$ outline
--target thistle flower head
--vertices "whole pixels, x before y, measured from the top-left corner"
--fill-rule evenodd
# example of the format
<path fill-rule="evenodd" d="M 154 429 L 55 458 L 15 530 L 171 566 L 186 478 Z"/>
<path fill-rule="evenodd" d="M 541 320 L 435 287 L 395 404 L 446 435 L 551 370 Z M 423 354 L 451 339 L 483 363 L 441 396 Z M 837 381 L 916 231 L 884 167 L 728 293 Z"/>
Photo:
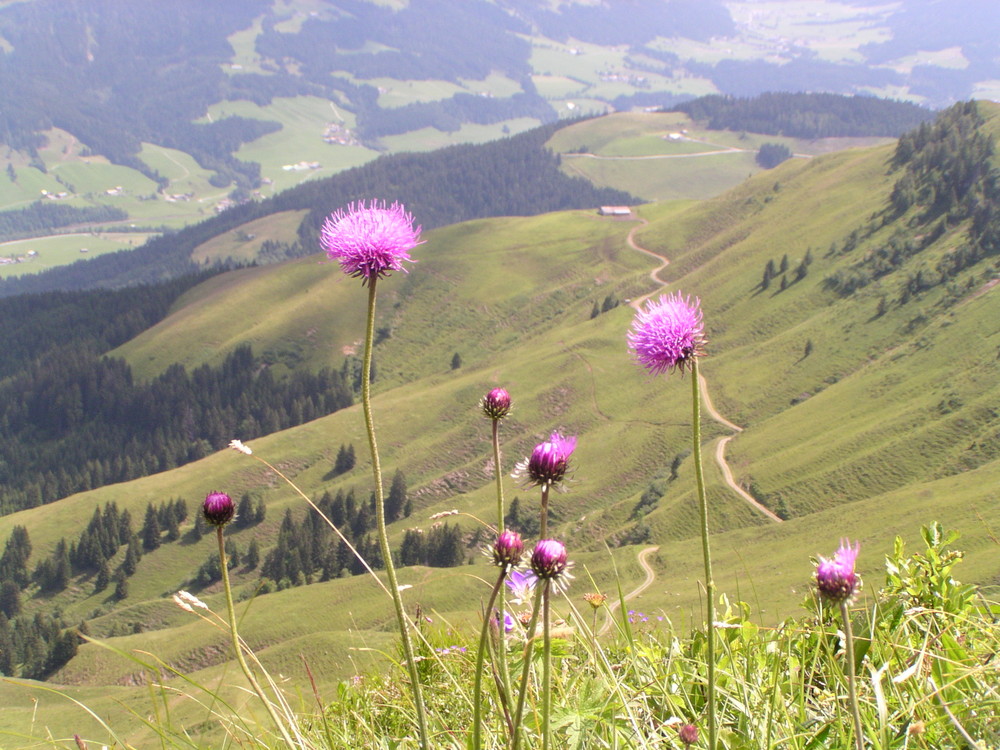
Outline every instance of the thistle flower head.
<path fill-rule="evenodd" d="M 228 494 L 220 492 L 212 492 L 206 496 L 203 506 L 203 514 L 207 523 L 214 526 L 221 527 L 229 523 L 235 517 L 235 504 Z"/>
<path fill-rule="evenodd" d="M 512 567 L 516 566 L 520 561 L 523 553 L 524 545 L 520 536 L 516 531 L 505 529 L 498 537 L 493 546 L 493 558 L 494 564 L 501 567 L 505 566 Z"/>
<path fill-rule="evenodd" d="M 325 220 L 320 232 L 320 242 L 329 259 L 339 261 L 342 269 L 349 276 L 361 279 L 364 286 L 394 271 L 405 271 L 403 262 L 413 262 L 408 252 L 420 243 L 420 226 L 414 228 L 412 216 L 398 202 L 387 207 L 384 202 L 372 201 L 367 206 L 364 202 L 354 203 L 333 213 Z"/>
<path fill-rule="evenodd" d="M 530 457 L 518 463 L 515 469 L 514 476 L 518 478 L 526 477 L 530 484 L 546 487 L 557 485 L 564 479 L 569 467 L 569 458 L 575 449 L 577 441 L 576 437 L 564 437 L 557 431 L 552 433 L 548 440 L 535 446 Z"/>
<path fill-rule="evenodd" d="M 628 340 L 635 361 L 647 369 L 651 374 L 656 375 L 676 369 L 683 373 L 686 367 L 690 367 L 694 358 L 703 354 L 704 337 L 702 315 L 699 298 L 692 302 L 690 297 L 682 297 L 679 291 L 669 295 L 661 295 L 658 301 L 649 300 L 638 312 L 633 321 Z"/>
<path fill-rule="evenodd" d="M 501 420 L 507 416 L 511 408 L 511 398 L 508 392 L 503 388 L 497 387 L 486 394 L 481 401 L 481 407 L 485 415 L 494 420 Z"/>
<path fill-rule="evenodd" d="M 533 574 L 540 580 L 550 581 L 557 591 L 561 590 L 568 586 L 568 579 L 573 578 L 568 572 L 569 564 L 566 547 L 560 541 L 552 539 L 544 539 L 537 543 L 532 554 L 530 563 Z"/>
<path fill-rule="evenodd" d="M 860 543 L 856 543 L 854 547 L 850 546 L 849 540 L 842 538 L 841 545 L 831 560 L 820 556 L 815 575 L 818 590 L 823 597 L 834 602 L 839 602 L 851 599 L 859 589 L 860 583 L 860 578 L 855 571 L 856 560 L 860 550 Z"/>
<path fill-rule="evenodd" d="M 685 724 L 679 728 L 678 732 L 680 741 L 686 746 L 690 746 L 698 742 L 699 734 L 696 726 L 692 724 Z"/>

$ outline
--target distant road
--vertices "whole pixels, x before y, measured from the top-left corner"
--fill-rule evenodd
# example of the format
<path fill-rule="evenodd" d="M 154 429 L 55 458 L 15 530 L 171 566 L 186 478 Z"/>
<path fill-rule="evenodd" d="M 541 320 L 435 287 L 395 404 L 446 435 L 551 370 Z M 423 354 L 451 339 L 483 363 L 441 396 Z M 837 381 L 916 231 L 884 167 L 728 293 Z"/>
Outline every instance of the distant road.
<path fill-rule="evenodd" d="M 781 523 L 782 519 L 758 501 L 735 482 L 732 471 L 725 458 L 725 447 L 735 434 L 719 439 L 714 456 L 727 486 L 741 498 L 758 511 L 774 522 Z M 658 277 L 658 273 L 669 264 L 669 259 L 638 244 L 635 240 L 635 233 L 648 223 L 645 219 L 639 218 L 640 223 L 631 229 L 626 239 L 628 246 L 660 261 L 660 265 L 650 272 L 650 278 L 663 288 L 668 284 Z M 705 410 L 713 420 L 736 433 L 742 432 L 743 428 L 721 415 L 715 407 L 711 399 L 707 381 L 703 375 L 699 374 L 700 393 Z M 661 290 L 657 290 L 629 302 L 630 306 L 638 311 L 644 301 Z M 611 625 L 609 620 L 601 632 Z"/>
<path fill-rule="evenodd" d="M 560 154 L 562 158 L 585 158 L 597 160 L 618 161 L 634 161 L 672 159 L 695 158 L 728 154 L 756 153 L 758 149 L 750 149 L 727 146 L 691 137 L 685 137 L 678 140 L 682 142 L 699 143 L 712 148 L 714 150 L 675 154 L 659 154 L 628 156 L 613 156 L 596 154 L 589 152 L 565 153 Z M 793 153 L 792 157 L 810 159 L 812 155 L 806 154 Z"/>
<path fill-rule="evenodd" d="M 638 563 L 645 573 L 645 578 L 641 584 L 624 596 L 624 600 L 628 602 L 644 593 L 655 582 L 655 573 L 647 558 L 658 550 L 660 546 L 652 546 L 642 549 L 638 554 L 637 559 Z M 620 600 L 614 600 L 607 607 L 605 622 L 596 635 L 603 636 L 610 630 L 614 613 L 620 605 Z"/>

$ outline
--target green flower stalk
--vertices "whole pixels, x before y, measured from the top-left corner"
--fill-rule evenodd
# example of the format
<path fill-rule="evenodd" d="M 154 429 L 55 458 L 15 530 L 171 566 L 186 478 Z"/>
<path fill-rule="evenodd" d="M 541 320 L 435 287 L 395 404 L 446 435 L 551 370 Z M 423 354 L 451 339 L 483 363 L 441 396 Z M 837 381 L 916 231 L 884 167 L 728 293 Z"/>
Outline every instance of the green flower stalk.
<path fill-rule="evenodd" d="M 509 413 L 511 408 L 511 399 L 509 394 L 504 388 L 494 388 L 481 400 L 481 407 L 485 415 L 491 419 L 494 468 L 497 498 L 497 533 L 503 533 L 505 522 L 504 496 L 501 477 L 500 463 L 499 424 Z"/>
<path fill-rule="evenodd" d="M 572 577 L 568 571 L 570 564 L 567 558 L 567 550 L 560 541 L 552 539 L 543 539 L 537 543 L 531 558 L 532 573 L 537 577 L 542 586 L 543 652 L 542 705 L 542 750 L 549 750 L 552 746 L 551 713 L 552 698 L 551 679 L 551 592 L 561 593 L 567 588 Z"/>
<path fill-rule="evenodd" d="M 709 750 L 717 750 L 715 612 L 715 585 L 712 573 L 708 509 L 704 481 L 701 453 L 700 382 L 698 364 L 705 341 L 700 300 L 675 294 L 661 295 L 658 300 L 650 300 L 645 307 L 639 309 L 628 335 L 628 341 L 635 361 L 654 375 L 690 369 L 692 376 L 692 425 L 693 457 L 696 476 L 707 604 L 707 662 L 708 744 Z"/>
<path fill-rule="evenodd" d="M 483 697 L 482 684 L 485 654 L 491 624 L 498 621 L 494 619 L 494 607 L 503 589 L 508 572 L 519 563 L 523 552 L 523 542 L 517 532 L 506 530 L 499 535 L 493 547 L 492 553 L 494 564 L 499 567 L 499 574 L 486 607 L 476 659 L 473 706 L 474 713 L 473 736 L 473 748 L 479 750 L 482 746 L 482 719 Z M 500 654 L 505 654 L 506 646 L 504 642 L 506 625 L 505 612 L 501 603 L 498 629 L 501 640 L 498 650 Z"/>
<path fill-rule="evenodd" d="M 288 748 L 296 747 L 285 726 L 275 711 L 273 705 L 264 692 L 244 656 L 242 643 L 238 631 L 234 603 L 228 571 L 228 565 L 223 534 L 224 528 L 235 516 L 235 505 L 229 495 L 219 492 L 213 492 L 208 494 L 204 502 L 202 512 L 207 523 L 215 527 L 223 586 L 226 599 L 228 624 L 235 655 L 238 663 L 245 676 L 274 723 Z"/>
<path fill-rule="evenodd" d="M 389 545 L 386 527 L 383 484 L 371 404 L 371 369 L 375 319 L 377 281 L 393 271 L 405 271 L 404 262 L 412 262 L 408 252 L 420 242 L 420 227 L 413 227 L 413 218 L 398 204 L 387 205 L 374 202 L 354 204 L 333 214 L 325 221 L 321 231 L 321 243 L 329 258 L 339 262 L 344 273 L 355 278 L 360 278 L 369 291 L 364 353 L 362 367 L 362 403 L 371 457 L 376 500 L 375 505 L 377 534 L 398 624 L 416 710 L 420 743 L 423 750 L 430 749 L 425 709 L 415 653 L 409 631 L 411 624 L 406 616 Z"/>
<path fill-rule="evenodd" d="M 501 536 L 505 531 L 505 506 L 502 480 L 499 432 L 500 422 L 509 415 L 511 408 L 511 398 L 509 392 L 501 386 L 493 389 L 482 398 L 480 405 L 485 416 L 491 420 L 492 445 L 497 501 L 497 531 Z M 499 672 L 503 691 L 503 700 L 507 700 L 511 693 L 511 686 L 506 647 L 501 647 L 498 651 Z M 506 601 L 505 588 L 500 586 L 497 597 L 497 608 L 502 613 L 506 613 Z"/>
<path fill-rule="evenodd" d="M 832 559 L 820 558 L 815 575 L 817 588 L 822 598 L 838 605 L 844 627 L 849 697 L 854 727 L 854 742 L 856 750 L 864 750 L 864 736 L 858 700 L 852 625 L 849 610 L 849 606 L 860 586 L 860 579 L 855 570 L 857 557 L 860 551 L 860 543 L 852 547 L 845 538 Z"/>

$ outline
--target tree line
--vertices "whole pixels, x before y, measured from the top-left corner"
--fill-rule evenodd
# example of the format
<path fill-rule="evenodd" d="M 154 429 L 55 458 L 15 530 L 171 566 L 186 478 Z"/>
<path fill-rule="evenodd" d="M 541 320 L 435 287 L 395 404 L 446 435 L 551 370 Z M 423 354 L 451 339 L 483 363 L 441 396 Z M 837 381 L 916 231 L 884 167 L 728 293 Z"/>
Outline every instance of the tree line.
<path fill-rule="evenodd" d="M 108 206 L 77 207 L 68 205 L 45 202 L 39 200 L 21 209 L 0 212 L 0 237 L 7 238 L 50 232 L 50 230 L 75 224 L 86 223 L 108 222 L 127 219 L 129 214 L 120 208 Z"/>
<path fill-rule="evenodd" d="M 325 368 L 314 374 L 298 371 L 279 381 L 247 344 L 232 351 L 218 368 L 205 365 L 190 371 L 176 364 L 149 382 L 136 382 L 125 360 L 97 356 L 91 349 L 67 347 L 51 351 L 0 383 L 0 486 L 0 511 L 6 513 L 51 502 L 73 493 L 143 476 L 193 461 L 225 446 L 237 433 L 247 439 L 303 423 L 352 404 L 353 392 L 341 371 Z"/>
<path fill-rule="evenodd" d="M 911 103 L 867 97 L 819 93 L 782 93 L 772 92 L 746 97 L 710 95 L 672 106 L 673 110 L 687 113 L 693 120 L 706 121 L 710 128 L 803 138 L 879 136 L 895 137 L 934 117 L 934 113 Z"/>

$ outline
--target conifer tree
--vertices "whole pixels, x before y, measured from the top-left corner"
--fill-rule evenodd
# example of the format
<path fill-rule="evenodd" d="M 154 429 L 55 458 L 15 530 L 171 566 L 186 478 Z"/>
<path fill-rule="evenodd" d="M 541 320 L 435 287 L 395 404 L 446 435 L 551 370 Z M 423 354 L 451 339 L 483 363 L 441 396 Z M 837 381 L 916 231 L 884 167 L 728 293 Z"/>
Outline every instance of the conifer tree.
<path fill-rule="evenodd" d="M 407 488 L 405 476 L 401 470 L 397 470 L 394 475 L 392 481 L 385 503 L 385 515 L 387 522 L 392 522 L 397 520 L 401 517 L 407 501 Z"/>
<path fill-rule="evenodd" d="M 161 543 L 160 536 L 161 532 L 157 510 L 151 502 L 147 507 L 144 523 L 140 533 L 144 550 L 151 551 L 158 549 Z"/>

